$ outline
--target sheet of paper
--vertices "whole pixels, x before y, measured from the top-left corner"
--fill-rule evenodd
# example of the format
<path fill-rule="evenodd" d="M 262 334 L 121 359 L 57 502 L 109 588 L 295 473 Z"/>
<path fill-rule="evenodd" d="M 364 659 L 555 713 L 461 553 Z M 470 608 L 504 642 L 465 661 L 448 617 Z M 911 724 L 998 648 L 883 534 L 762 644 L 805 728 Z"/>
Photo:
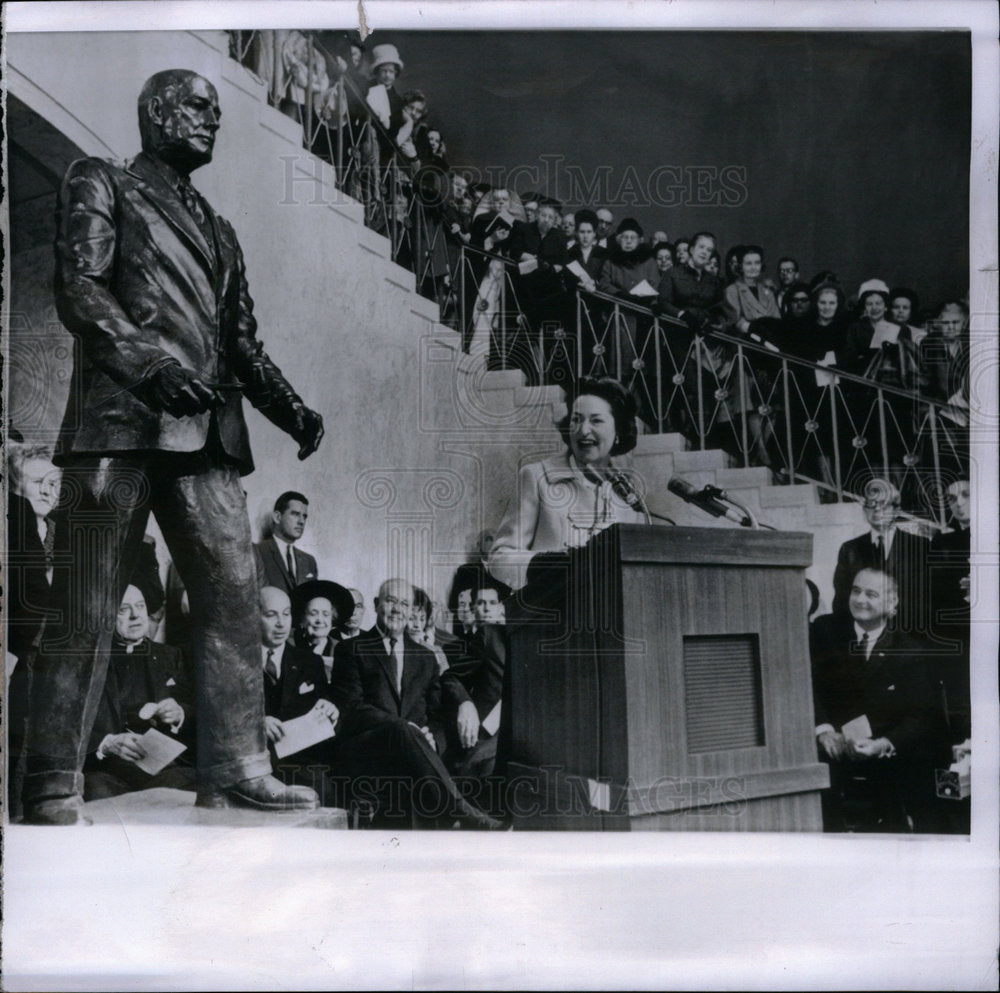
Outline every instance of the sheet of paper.
<path fill-rule="evenodd" d="M 275 743 L 275 752 L 279 758 L 296 753 L 306 748 L 333 737 L 335 733 L 334 725 L 325 717 L 314 709 L 301 717 L 282 722 L 284 736 Z"/>
<path fill-rule="evenodd" d="M 567 266 L 567 270 L 580 280 L 589 280 L 590 278 L 588 274 L 580 262 L 576 260 L 572 260 Z"/>
<path fill-rule="evenodd" d="M 186 745 L 154 728 L 150 728 L 141 736 L 140 740 L 146 756 L 134 763 L 138 768 L 152 775 L 160 772 L 186 750 Z"/>
<path fill-rule="evenodd" d="M 839 377 L 832 373 L 826 373 L 819 370 L 815 370 L 815 378 L 817 386 L 821 388 L 827 386 L 836 385 L 839 381 Z M 828 351 L 823 358 L 819 360 L 817 364 L 823 366 L 829 366 L 834 364 L 836 360 L 836 354 L 832 351 Z"/>
<path fill-rule="evenodd" d="M 538 260 L 533 256 L 518 263 L 518 268 L 521 275 L 530 274 L 538 269 Z"/>
<path fill-rule="evenodd" d="M 658 290 L 653 287 L 647 280 L 644 279 L 630 289 L 629 294 L 642 297 L 658 296 Z"/>
<path fill-rule="evenodd" d="M 498 702 L 482 722 L 481 726 L 488 734 L 492 736 L 496 735 L 500 722 L 501 702 Z"/>
<path fill-rule="evenodd" d="M 844 724 L 841 730 L 844 736 L 853 742 L 859 741 L 872 738 L 872 730 L 868 719 L 866 715 L 861 715 Z"/>

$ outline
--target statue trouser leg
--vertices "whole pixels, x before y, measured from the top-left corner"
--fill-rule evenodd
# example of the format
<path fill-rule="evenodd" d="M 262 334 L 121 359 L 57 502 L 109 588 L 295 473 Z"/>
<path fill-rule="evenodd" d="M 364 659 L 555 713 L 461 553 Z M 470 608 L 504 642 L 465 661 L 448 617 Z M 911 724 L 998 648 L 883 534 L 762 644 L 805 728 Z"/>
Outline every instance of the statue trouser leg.
<path fill-rule="evenodd" d="M 55 614 L 45 633 L 33 683 L 24 800 L 27 820 L 30 806 L 83 795 L 82 767 L 107 672 L 108 656 L 118 604 L 132 574 L 150 510 L 155 514 L 190 597 L 198 709 L 199 775 L 220 787 L 271 771 L 264 736 L 262 676 L 258 645 L 257 589 L 245 500 L 235 468 L 209 466 L 185 475 L 166 459 L 154 457 L 97 459 L 66 469 L 63 478 L 65 508 L 58 523 L 53 599 Z M 187 464 L 201 461 L 194 455 Z"/>
<path fill-rule="evenodd" d="M 197 695 L 197 765 L 200 782 L 221 788 L 272 772 L 265 737 L 263 675 L 260 653 L 259 594 L 249 521 L 240 476 L 235 467 L 218 465 L 200 473 L 166 479 L 162 491 L 155 494 L 153 508 L 172 559 L 188 593 Z"/>

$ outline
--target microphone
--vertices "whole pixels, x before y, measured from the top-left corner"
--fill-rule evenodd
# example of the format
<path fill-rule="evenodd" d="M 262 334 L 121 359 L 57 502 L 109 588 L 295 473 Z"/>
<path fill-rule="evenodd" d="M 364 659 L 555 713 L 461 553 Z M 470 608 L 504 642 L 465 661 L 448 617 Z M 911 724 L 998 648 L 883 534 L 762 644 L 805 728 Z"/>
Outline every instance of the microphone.
<path fill-rule="evenodd" d="M 609 473 L 609 480 L 615 493 L 622 499 L 634 510 L 649 517 L 649 513 L 642 499 L 628 476 L 620 470 L 611 469 Z"/>
<path fill-rule="evenodd" d="M 692 485 L 679 477 L 674 476 L 670 479 L 667 485 L 668 490 L 685 501 L 693 504 L 715 517 L 724 517 L 732 522 L 744 527 L 749 527 L 752 523 L 749 517 L 718 499 L 717 494 L 724 497 L 724 492 L 712 487 L 706 487 L 702 490 L 698 490 Z"/>

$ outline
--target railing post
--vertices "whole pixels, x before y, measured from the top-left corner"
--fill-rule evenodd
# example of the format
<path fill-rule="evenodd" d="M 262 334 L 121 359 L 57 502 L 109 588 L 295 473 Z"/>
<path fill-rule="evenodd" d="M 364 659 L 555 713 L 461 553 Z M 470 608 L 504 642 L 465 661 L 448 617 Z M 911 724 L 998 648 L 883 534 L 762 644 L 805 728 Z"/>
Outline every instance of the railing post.
<path fill-rule="evenodd" d="M 700 450 L 705 450 L 706 440 L 704 405 L 704 389 L 701 351 L 703 339 L 697 334 L 694 339 L 694 344 L 696 371 L 698 416 L 698 429 Z"/>
<path fill-rule="evenodd" d="M 877 388 L 877 402 L 879 421 L 879 428 L 882 450 L 882 458 L 885 481 L 891 481 L 889 475 L 889 457 L 887 441 L 887 437 L 885 413 L 885 399 L 884 394 L 881 388 Z"/>
<path fill-rule="evenodd" d="M 498 309 L 494 317 L 494 321 L 498 316 L 500 321 L 501 359 L 501 370 L 507 370 L 507 307 L 506 303 L 507 289 L 507 277 L 506 268 L 503 267 L 498 298 Z M 487 262 L 487 272 L 489 272 L 491 263 Z M 493 329 L 491 325 L 490 336 L 493 337 Z"/>
<path fill-rule="evenodd" d="M 749 449 L 747 399 L 745 388 L 745 378 L 743 360 L 743 345 L 737 345 L 738 379 L 739 397 L 741 412 L 741 441 L 745 467 L 750 466 Z"/>
<path fill-rule="evenodd" d="M 578 381 L 583 375 L 582 369 L 583 367 L 583 320 L 584 308 L 582 294 L 578 287 L 575 295 L 577 322 L 577 337 L 576 352 L 577 356 L 576 365 L 576 377 Z"/>
<path fill-rule="evenodd" d="M 788 480 L 790 484 L 794 484 L 796 476 L 796 468 L 793 450 L 792 433 L 791 396 L 789 385 L 789 371 L 787 359 L 782 358 L 782 367 L 783 399 L 785 414 L 786 439 L 788 458 Z"/>
<path fill-rule="evenodd" d="M 624 370 L 622 364 L 621 329 L 621 313 L 620 306 L 616 303 L 614 306 L 613 317 L 613 321 L 615 344 L 615 357 L 616 377 L 619 381 L 623 381 Z"/>
<path fill-rule="evenodd" d="M 463 349 L 468 341 L 470 353 L 472 336 L 468 329 L 467 320 L 466 289 L 466 280 L 465 275 L 468 262 L 464 244 L 459 248 L 458 271 L 459 282 L 458 293 L 459 320 L 463 345 Z"/>
<path fill-rule="evenodd" d="M 654 339 L 654 349 L 656 396 L 656 414 L 659 433 L 664 433 L 664 425 L 666 418 L 666 413 L 663 406 L 663 394 L 661 350 L 661 326 L 658 318 L 654 317 L 652 332 Z"/>
<path fill-rule="evenodd" d="M 935 494 L 938 522 L 943 528 L 947 523 L 947 518 L 941 483 L 943 482 L 940 473 L 940 455 L 938 447 L 936 408 L 931 402 L 928 406 L 928 414 L 935 479 L 939 484 L 932 488 Z"/>
<path fill-rule="evenodd" d="M 837 414 L 835 393 L 837 386 L 832 382 L 828 387 L 830 399 L 831 415 L 831 422 L 833 437 L 834 475 L 835 486 L 837 491 L 838 500 L 843 502 L 843 492 L 842 471 L 839 440 L 839 429 L 837 421 Z"/>

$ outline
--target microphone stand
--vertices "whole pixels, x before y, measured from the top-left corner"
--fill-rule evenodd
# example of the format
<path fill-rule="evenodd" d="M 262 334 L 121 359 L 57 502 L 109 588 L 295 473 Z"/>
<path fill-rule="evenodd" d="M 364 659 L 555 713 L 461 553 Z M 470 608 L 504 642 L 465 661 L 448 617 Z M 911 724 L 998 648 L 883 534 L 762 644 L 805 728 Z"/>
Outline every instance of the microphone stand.
<path fill-rule="evenodd" d="M 761 524 L 755 514 L 745 505 L 735 500 L 723 491 L 709 484 L 704 486 L 701 492 L 713 498 L 723 500 L 733 506 L 744 514 L 750 523 L 748 526 L 750 530 L 758 530 L 764 528 L 771 530 L 777 530 L 773 526 L 766 524 Z"/>

